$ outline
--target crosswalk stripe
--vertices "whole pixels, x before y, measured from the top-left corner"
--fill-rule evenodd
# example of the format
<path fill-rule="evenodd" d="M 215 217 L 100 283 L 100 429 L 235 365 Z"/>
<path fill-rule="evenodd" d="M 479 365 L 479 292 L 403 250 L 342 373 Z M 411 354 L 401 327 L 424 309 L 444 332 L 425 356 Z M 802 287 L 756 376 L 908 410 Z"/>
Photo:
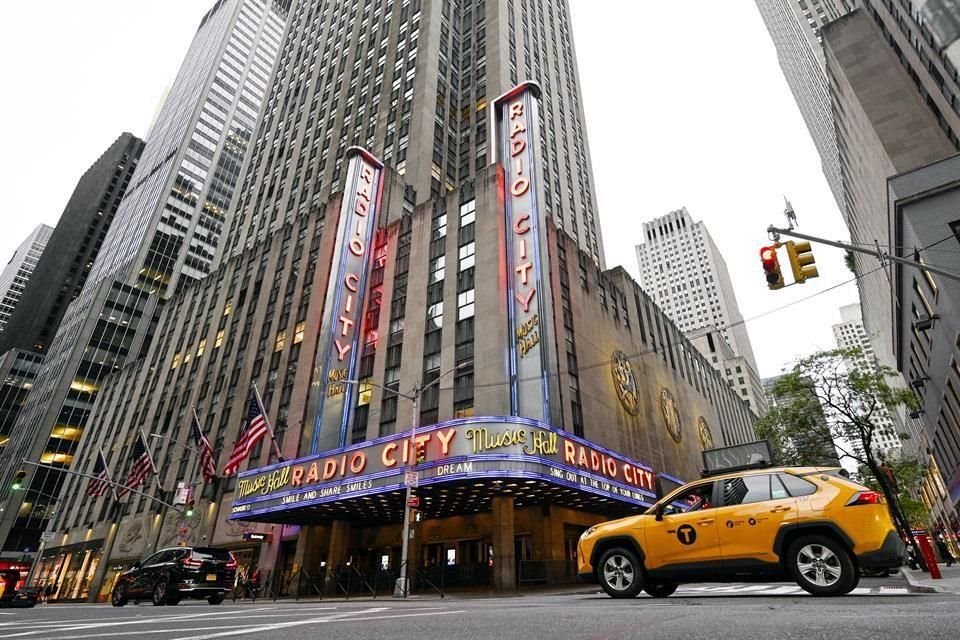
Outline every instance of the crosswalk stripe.
<path fill-rule="evenodd" d="M 775 596 L 800 595 L 805 596 L 810 595 L 798 585 L 743 583 L 731 583 L 731 584 L 694 586 L 681 585 L 677 591 L 677 595 L 700 596 L 712 595 L 716 596 L 733 595 L 752 595 Z M 884 595 L 912 595 L 906 587 L 880 586 L 878 587 L 856 587 L 849 595 L 855 596 Z"/>

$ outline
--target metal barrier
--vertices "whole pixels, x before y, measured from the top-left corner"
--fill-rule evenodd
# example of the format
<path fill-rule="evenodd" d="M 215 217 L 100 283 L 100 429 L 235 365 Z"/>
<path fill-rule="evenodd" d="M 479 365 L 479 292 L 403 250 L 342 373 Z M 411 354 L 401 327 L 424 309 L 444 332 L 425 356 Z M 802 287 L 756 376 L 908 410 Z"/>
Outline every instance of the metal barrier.
<path fill-rule="evenodd" d="M 372 585 L 368 579 L 368 576 L 356 567 L 348 564 L 346 567 L 338 567 L 335 573 L 335 589 L 344 593 L 345 599 L 349 599 L 353 592 L 354 587 L 358 588 L 358 593 L 363 593 L 370 592 L 375 599 L 377 596 L 377 571 L 373 572 L 374 580 Z"/>

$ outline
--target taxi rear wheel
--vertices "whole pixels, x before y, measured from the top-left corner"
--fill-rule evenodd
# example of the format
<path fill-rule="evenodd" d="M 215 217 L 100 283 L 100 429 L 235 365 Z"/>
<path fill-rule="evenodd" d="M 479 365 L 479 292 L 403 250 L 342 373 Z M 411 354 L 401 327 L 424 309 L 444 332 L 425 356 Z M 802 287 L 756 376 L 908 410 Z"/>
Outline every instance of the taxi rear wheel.
<path fill-rule="evenodd" d="M 637 556 L 632 550 L 621 547 L 614 547 L 606 551 L 601 555 L 598 567 L 598 580 L 602 588 L 611 598 L 632 598 L 638 595 L 643 586 L 643 572 L 641 564 Z"/>
<path fill-rule="evenodd" d="M 799 538 L 790 545 L 787 558 L 788 569 L 800 587 L 813 595 L 822 596 L 842 595 L 851 592 L 858 582 L 857 572 L 849 552 L 841 543 L 829 537 L 817 535 L 807 535 Z"/>
<path fill-rule="evenodd" d="M 652 597 L 657 598 L 663 598 L 671 595 L 677 590 L 677 585 L 672 583 L 657 583 L 653 584 L 645 584 L 642 590 Z"/>

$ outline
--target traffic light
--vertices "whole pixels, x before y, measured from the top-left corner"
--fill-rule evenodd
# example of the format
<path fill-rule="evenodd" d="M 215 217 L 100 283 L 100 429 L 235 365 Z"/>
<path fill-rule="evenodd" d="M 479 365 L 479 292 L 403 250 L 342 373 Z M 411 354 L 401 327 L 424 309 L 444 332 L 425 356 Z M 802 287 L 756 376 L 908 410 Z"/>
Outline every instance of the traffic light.
<path fill-rule="evenodd" d="M 794 277 L 796 283 L 801 284 L 810 278 L 814 278 L 818 277 L 818 270 L 814 264 L 815 259 L 812 253 L 810 242 L 798 242 L 790 241 L 786 243 L 787 252 Z"/>
<path fill-rule="evenodd" d="M 16 472 L 11 486 L 12 490 L 20 490 L 23 484 L 26 475 L 26 471 L 21 471 Z"/>
<path fill-rule="evenodd" d="M 764 247 L 760 250 L 760 255 L 767 283 L 769 289 L 774 290 L 782 288 L 784 285 L 781 269 L 777 255 L 778 244 L 768 246 Z"/>
<path fill-rule="evenodd" d="M 194 514 L 194 510 L 195 502 L 192 498 L 188 500 L 185 506 L 185 515 L 188 517 L 192 517 Z"/>

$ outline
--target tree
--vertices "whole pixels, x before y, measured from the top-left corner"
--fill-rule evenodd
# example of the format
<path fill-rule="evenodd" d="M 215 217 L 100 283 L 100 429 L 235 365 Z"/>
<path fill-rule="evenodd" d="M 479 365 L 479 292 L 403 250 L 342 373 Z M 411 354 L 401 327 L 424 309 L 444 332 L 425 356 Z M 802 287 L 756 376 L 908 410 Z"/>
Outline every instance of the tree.
<path fill-rule="evenodd" d="M 900 406 L 915 408 L 918 400 L 910 390 L 892 387 L 888 382 L 897 372 L 867 359 L 859 348 L 822 351 L 799 360 L 790 372 L 777 380 L 772 389 L 774 396 L 785 400 L 758 422 L 757 433 L 769 439 L 785 464 L 823 464 L 817 457 L 835 447 L 842 457 L 854 460 L 885 497 L 898 529 L 914 544 L 909 519 L 904 514 L 899 502 L 899 484 L 894 467 L 889 466 L 874 446 L 878 437 L 884 433 L 880 418 Z M 822 407 L 830 415 L 830 420 L 818 421 L 810 417 Z M 917 470 L 907 465 L 901 465 L 901 474 Z M 886 469 L 894 469 L 893 477 Z"/>

